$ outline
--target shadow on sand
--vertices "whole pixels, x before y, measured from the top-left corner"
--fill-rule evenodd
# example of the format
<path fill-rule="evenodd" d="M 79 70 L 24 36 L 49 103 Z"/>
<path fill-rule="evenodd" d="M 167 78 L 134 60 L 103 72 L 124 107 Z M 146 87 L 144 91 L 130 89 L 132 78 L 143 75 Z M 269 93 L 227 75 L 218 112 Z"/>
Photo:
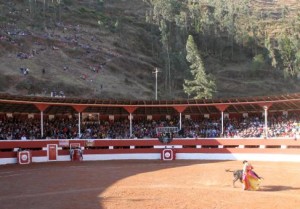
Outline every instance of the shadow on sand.
<path fill-rule="evenodd" d="M 299 190 L 300 188 L 298 187 L 283 186 L 277 185 L 270 185 L 268 186 L 264 186 L 260 188 L 260 191 L 264 191 L 273 192 L 277 191 L 292 190 Z"/>

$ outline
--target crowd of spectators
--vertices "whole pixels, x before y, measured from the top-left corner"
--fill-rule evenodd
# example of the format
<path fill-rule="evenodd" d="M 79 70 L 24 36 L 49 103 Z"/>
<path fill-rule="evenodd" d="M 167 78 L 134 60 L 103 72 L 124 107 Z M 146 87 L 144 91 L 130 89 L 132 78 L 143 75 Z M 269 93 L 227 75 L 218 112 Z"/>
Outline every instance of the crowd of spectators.
<path fill-rule="evenodd" d="M 157 127 L 180 127 L 178 118 L 158 120 L 132 120 L 132 135 L 130 135 L 130 121 L 127 119 L 109 120 L 105 121 L 101 120 L 83 120 L 80 126 L 81 131 L 78 130 L 78 120 L 74 118 L 56 118 L 44 120 L 43 125 L 43 136 L 41 136 L 41 124 L 40 119 L 28 118 L 24 119 L 12 117 L 5 117 L 0 119 L 0 140 L 19 140 L 48 139 L 106 139 L 153 138 L 157 138 Z M 221 119 L 215 119 L 203 118 L 198 120 L 186 119 L 182 119 L 182 129 L 173 135 L 174 138 L 216 138 L 220 137 L 227 138 L 262 138 L 266 137 L 264 125 L 265 123 L 263 116 L 259 117 L 255 117 L 233 118 L 224 118 L 222 135 L 222 128 Z M 282 115 L 273 115 L 268 118 L 268 130 L 267 137 L 279 137 L 300 138 L 300 116 L 297 114 L 289 114 L 288 116 Z"/>

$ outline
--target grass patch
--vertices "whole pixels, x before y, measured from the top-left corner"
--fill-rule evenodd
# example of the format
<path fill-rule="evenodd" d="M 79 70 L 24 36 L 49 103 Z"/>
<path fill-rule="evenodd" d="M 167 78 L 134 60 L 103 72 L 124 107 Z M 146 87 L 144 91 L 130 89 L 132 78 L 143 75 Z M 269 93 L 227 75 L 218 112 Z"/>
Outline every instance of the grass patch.
<path fill-rule="evenodd" d="M 7 90 L 7 89 L 11 83 L 11 80 L 9 76 L 3 75 L 1 76 L 0 77 L 0 91 L 4 91 Z"/>

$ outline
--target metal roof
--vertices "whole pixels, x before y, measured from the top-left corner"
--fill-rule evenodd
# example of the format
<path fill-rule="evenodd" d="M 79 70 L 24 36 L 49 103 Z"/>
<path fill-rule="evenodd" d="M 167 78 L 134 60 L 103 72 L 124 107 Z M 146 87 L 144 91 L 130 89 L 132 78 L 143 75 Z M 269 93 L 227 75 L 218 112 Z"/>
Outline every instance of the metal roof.
<path fill-rule="evenodd" d="M 94 99 L 72 98 L 45 97 L 33 96 L 24 96 L 5 94 L 0 94 L 0 112 L 5 113 L 40 113 L 41 109 L 39 109 L 40 105 L 44 107 L 43 112 L 46 114 L 73 114 L 78 112 L 95 113 L 99 113 L 103 115 L 122 115 L 132 111 L 133 114 L 150 115 L 169 115 L 178 114 L 178 110 L 182 110 L 182 114 L 188 114 L 192 115 L 197 114 L 219 114 L 223 107 L 225 113 L 244 113 L 259 112 L 263 111 L 263 106 L 268 106 L 270 112 L 285 111 L 300 111 L 300 93 L 272 96 L 248 97 L 221 99 L 177 100 L 160 100 L 156 101 L 148 100 L 108 100 Z"/>

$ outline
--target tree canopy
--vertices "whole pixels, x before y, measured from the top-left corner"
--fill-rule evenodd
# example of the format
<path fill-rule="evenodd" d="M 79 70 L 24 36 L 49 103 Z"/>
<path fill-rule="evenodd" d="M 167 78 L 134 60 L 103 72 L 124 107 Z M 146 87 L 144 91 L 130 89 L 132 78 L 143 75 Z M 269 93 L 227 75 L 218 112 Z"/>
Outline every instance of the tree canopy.
<path fill-rule="evenodd" d="M 212 98 L 213 94 L 214 93 L 216 88 L 215 83 L 211 76 L 206 74 L 204 65 L 200 54 L 196 45 L 194 41 L 193 36 L 189 35 L 188 38 L 186 46 L 187 55 L 186 57 L 187 61 L 191 64 L 190 67 L 191 73 L 193 77 L 191 81 L 186 79 L 185 78 L 183 86 L 185 93 L 186 93 L 196 99 L 200 99 L 205 98 L 205 99 Z"/>
<path fill-rule="evenodd" d="M 265 70 L 273 70 L 280 71 L 283 78 L 295 79 L 300 73 L 300 14 L 286 6 L 268 1 L 268 8 L 264 8 L 256 5 L 255 1 L 245 0 L 185 0 L 181 1 L 171 0 L 143 0 L 148 2 L 149 8 L 148 19 L 157 20 L 152 22 L 162 28 L 160 29 L 163 51 L 168 53 L 161 54 L 167 64 L 166 64 L 168 80 L 171 81 L 177 73 L 184 76 L 188 75 L 188 71 L 182 69 L 187 67 L 176 63 L 182 63 L 182 56 L 178 56 L 179 54 L 192 53 L 187 51 L 189 48 L 184 49 L 184 44 L 190 33 L 197 41 L 197 45 L 200 46 L 205 59 L 212 56 L 220 60 L 228 60 L 236 62 L 242 59 L 241 54 L 245 54 L 249 60 L 254 60 L 260 56 L 265 63 L 261 63 Z M 191 63 L 191 69 L 195 69 L 193 65 L 195 61 L 184 60 Z M 168 85 L 172 84 L 170 81 Z M 264 5 L 262 0 L 261 4 Z"/>

